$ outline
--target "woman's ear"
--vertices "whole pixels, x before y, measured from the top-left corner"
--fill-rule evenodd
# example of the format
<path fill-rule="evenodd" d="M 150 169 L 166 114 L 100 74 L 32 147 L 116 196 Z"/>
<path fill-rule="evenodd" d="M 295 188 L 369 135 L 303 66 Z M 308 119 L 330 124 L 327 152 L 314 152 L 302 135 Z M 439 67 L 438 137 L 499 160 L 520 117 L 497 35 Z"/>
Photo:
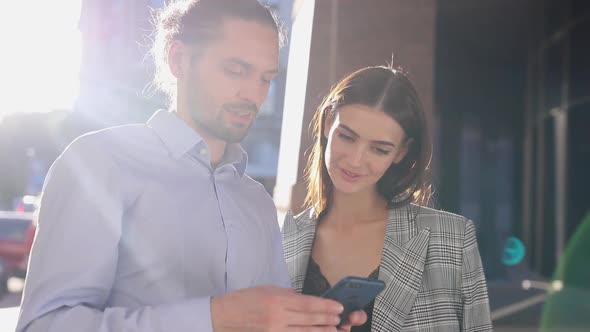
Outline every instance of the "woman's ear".
<path fill-rule="evenodd" d="M 397 153 L 393 161 L 396 164 L 403 160 L 406 156 L 413 143 L 414 145 L 414 140 L 412 139 L 407 139 L 409 140 L 404 140 L 404 141 L 399 147 L 397 151 Z"/>

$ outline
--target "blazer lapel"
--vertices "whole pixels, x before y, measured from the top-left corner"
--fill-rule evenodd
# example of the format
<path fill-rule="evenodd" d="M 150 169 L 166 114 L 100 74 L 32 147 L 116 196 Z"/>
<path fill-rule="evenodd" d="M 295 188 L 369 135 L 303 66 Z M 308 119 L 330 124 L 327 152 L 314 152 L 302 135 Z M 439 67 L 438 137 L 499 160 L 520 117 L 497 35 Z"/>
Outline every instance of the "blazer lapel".
<path fill-rule="evenodd" d="M 408 205 L 406 208 L 392 209 L 389 212 L 383 251 L 379 274 L 379 278 L 386 283 L 386 289 L 376 298 L 373 311 L 372 330 L 377 331 L 400 331 L 414 303 L 421 284 L 422 276 L 429 243 L 430 232 L 429 228 L 418 229 L 416 225 L 417 210 Z"/>
<path fill-rule="evenodd" d="M 283 242 L 285 258 L 291 279 L 291 284 L 293 289 L 300 293 L 302 292 L 303 286 L 305 279 L 316 230 L 316 223 L 312 215 L 313 211 L 307 210 L 295 219 L 290 211 L 288 213 L 285 220 L 283 231 Z"/>

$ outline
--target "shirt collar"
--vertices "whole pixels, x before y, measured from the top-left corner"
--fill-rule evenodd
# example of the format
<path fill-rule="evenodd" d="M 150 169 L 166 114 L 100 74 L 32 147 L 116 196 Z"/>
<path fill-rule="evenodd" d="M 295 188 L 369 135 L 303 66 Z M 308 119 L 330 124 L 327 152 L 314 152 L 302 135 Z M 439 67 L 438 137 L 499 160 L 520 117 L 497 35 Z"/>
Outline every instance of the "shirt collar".
<path fill-rule="evenodd" d="M 239 143 L 233 143 L 228 145 L 227 145 L 223 160 L 221 164 L 231 163 L 233 165 L 241 178 L 243 176 L 247 167 L 248 160 L 248 156 L 246 152 Z"/>
<path fill-rule="evenodd" d="M 147 121 L 147 125 L 159 136 L 163 143 L 175 159 L 179 159 L 185 154 L 194 152 L 199 145 L 204 149 L 207 145 L 199 134 L 171 111 L 159 110 Z M 222 164 L 232 163 L 241 177 L 246 169 L 248 160 L 246 151 L 237 143 L 233 143 L 227 145 Z M 195 156 L 210 165 L 209 153 L 204 156 L 198 153 Z"/>

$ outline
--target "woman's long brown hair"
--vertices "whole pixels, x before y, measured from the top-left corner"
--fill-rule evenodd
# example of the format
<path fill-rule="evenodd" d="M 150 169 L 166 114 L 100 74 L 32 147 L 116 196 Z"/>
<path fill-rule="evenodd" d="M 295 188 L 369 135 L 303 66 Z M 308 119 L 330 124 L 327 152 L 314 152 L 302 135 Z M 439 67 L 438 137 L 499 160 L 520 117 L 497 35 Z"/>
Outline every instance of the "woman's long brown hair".
<path fill-rule="evenodd" d="M 388 67 L 379 66 L 361 69 L 345 77 L 328 93 L 314 115 L 310 128 L 313 132 L 313 144 L 306 168 L 307 192 L 305 203 L 306 207 L 313 207 L 317 218 L 321 216 L 329 209 L 333 186 L 325 164 L 325 155 L 327 140 L 324 130 L 326 120 L 331 119 L 342 106 L 355 104 L 368 106 L 382 111 L 398 122 L 405 132 L 405 141 L 408 145 L 408 151 L 404 159 L 391 165 L 377 184 L 378 193 L 388 202 L 390 207 L 399 207 L 411 202 L 423 205 L 429 204 L 431 192 L 427 179 L 427 174 L 431 156 L 431 146 L 424 112 L 415 89 L 404 73 L 399 70 Z"/>

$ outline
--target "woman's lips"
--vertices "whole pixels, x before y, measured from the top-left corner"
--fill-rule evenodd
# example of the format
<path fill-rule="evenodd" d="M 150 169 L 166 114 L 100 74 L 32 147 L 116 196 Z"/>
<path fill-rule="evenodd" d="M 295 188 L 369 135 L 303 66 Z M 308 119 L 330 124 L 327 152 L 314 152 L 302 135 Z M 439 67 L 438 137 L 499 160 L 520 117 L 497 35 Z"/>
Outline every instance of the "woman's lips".
<path fill-rule="evenodd" d="M 361 176 L 360 174 L 350 171 L 347 170 L 343 168 L 340 168 L 342 176 L 344 179 L 350 182 L 354 182 L 360 178 Z"/>

